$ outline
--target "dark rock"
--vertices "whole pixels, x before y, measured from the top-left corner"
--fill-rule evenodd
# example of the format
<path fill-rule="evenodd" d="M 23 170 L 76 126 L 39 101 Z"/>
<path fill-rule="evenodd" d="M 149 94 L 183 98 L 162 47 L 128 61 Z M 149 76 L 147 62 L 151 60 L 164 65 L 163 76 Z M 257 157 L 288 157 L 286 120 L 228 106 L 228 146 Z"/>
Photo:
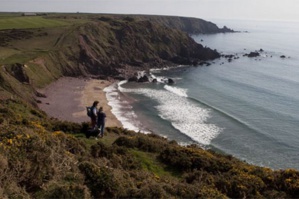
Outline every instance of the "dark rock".
<path fill-rule="evenodd" d="M 169 78 L 168 80 L 168 84 L 174 84 L 175 83 L 173 79 Z"/>
<path fill-rule="evenodd" d="M 201 66 L 205 66 L 203 65 L 207 66 L 210 66 L 212 64 L 208 62 L 200 62 L 199 65 Z"/>
<path fill-rule="evenodd" d="M 113 78 L 116 80 L 120 80 L 121 81 L 127 79 L 125 77 L 121 76 L 114 76 Z M 104 79 L 106 78 L 102 78 L 100 79 Z"/>
<path fill-rule="evenodd" d="M 281 55 L 280 58 L 286 58 L 286 56 L 285 55 Z"/>
<path fill-rule="evenodd" d="M 23 83 L 30 83 L 30 81 L 29 77 L 24 69 L 25 66 L 23 64 L 18 63 L 14 64 L 13 64 L 9 70 L 6 70 L 10 72 L 9 73 L 19 81 Z"/>
<path fill-rule="evenodd" d="M 257 57 L 261 55 L 257 52 L 250 52 L 249 54 L 245 54 L 244 56 L 251 57 Z"/>
<path fill-rule="evenodd" d="M 149 79 L 147 75 L 146 75 L 142 76 L 142 77 L 138 79 L 138 82 L 144 83 L 145 82 L 149 82 Z"/>
<path fill-rule="evenodd" d="M 206 62 L 200 62 L 199 65 L 202 66 L 206 64 Z"/>
<path fill-rule="evenodd" d="M 133 76 L 129 78 L 128 81 L 129 82 L 137 82 L 138 81 L 138 77 L 137 76 Z"/>
<path fill-rule="evenodd" d="M 231 59 L 235 56 L 233 55 L 224 55 L 224 57 L 228 59 Z"/>
<path fill-rule="evenodd" d="M 193 61 L 192 64 L 193 66 L 197 66 L 198 65 L 198 61 Z"/>
<path fill-rule="evenodd" d="M 152 80 L 153 83 L 157 83 L 158 82 L 156 78 Z"/>
<path fill-rule="evenodd" d="M 35 95 L 38 97 L 46 98 L 47 96 L 44 94 L 37 91 L 36 90 Z"/>

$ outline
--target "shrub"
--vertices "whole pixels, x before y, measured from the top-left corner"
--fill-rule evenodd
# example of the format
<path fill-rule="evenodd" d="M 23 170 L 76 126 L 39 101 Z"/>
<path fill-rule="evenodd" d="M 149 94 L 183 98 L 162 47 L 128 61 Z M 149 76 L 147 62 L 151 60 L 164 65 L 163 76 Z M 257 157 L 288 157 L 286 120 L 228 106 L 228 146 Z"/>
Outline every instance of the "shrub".
<path fill-rule="evenodd" d="M 161 186 L 161 185 L 155 182 L 151 181 L 142 186 L 139 192 L 140 195 L 138 196 L 141 198 L 169 198 L 169 196 L 166 192 Z"/>
<path fill-rule="evenodd" d="M 45 115 L 34 109 L 31 109 L 30 113 L 40 118 L 44 118 L 45 116 Z"/>
<path fill-rule="evenodd" d="M 101 142 L 97 142 L 97 144 L 91 146 L 91 153 L 94 158 L 103 157 L 111 158 L 109 157 L 111 157 L 113 152 L 112 153 L 112 149 L 108 147 Z"/>
<path fill-rule="evenodd" d="M 192 167 L 191 157 L 190 157 L 182 150 L 176 147 L 169 147 L 160 153 L 158 158 L 163 162 L 168 165 L 173 166 L 177 169 L 183 171 L 190 171 Z"/>
<path fill-rule="evenodd" d="M 202 169 L 207 171 L 211 173 L 226 172 L 233 168 L 232 167 L 231 163 L 227 160 L 223 158 L 218 158 L 216 157 L 212 154 L 200 148 L 196 147 L 197 148 L 191 147 L 182 147 L 173 145 L 171 145 L 159 154 L 159 159 L 166 164 L 169 164 L 173 166 L 182 171 L 190 171 L 194 169 Z"/>
<path fill-rule="evenodd" d="M 77 123 L 69 122 L 65 121 L 53 120 L 51 121 L 52 125 L 52 129 L 49 130 L 56 131 L 62 131 L 66 133 L 78 134 L 81 133 L 82 125 L 81 125 Z"/>
<path fill-rule="evenodd" d="M 84 173 L 85 177 L 85 183 L 87 186 L 91 191 L 92 195 L 96 198 L 111 198 L 116 197 L 118 190 L 119 186 L 113 175 L 112 171 L 107 168 L 103 167 L 99 167 L 94 164 L 90 162 L 83 162 L 79 165 L 79 169 Z"/>
<path fill-rule="evenodd" d="M 238 169 L 234 169 L 229 172 L 225 174 L 222 177 L 218 177 L 218 179 L 216 183 L 216 187 L 228 196 L 234 198 L 254 198 L 258 197 L 263 190 L 264 190 L 265 186 L 264 182 L 259 177 L 243 171 Z"/>
<path fill-rule="evenodd" d="M 124 146 L 130 148 L 137 148 L 143 151 L 148 152 L 160 152 L 165 149 L 167 144 L 168 144 L 167 140 L 163 138 L 156 135 L 150 135 L 152 136 L 141 134 L 135 134 L 135 136 L 134 137 L 130 137 L 126 136 L 127 137 L 120 137 L 113 143 L 119 146 Z"/>
<path fill-rule="evenodd" d="M 115 144 L 119 146 L 125 146 L 123 147 L 133 148 L 137 147 L 137 139 L 136 141 L 135 137 L 120 137 L 118 138 L 117 138 L 113 144 L 113 145 Z"/>
<path fill-rule="evenodd" d="M 288 169 L 281 171 L 277 172 L 278 174 L 278 178 L 277 176 L 276 182 L 280 188 L 286 192 L 290 197 L 298 198 L 299 196 L 299 173 L 297 170 L 293 169 Z"/>
<path fill-rule="evenodd" d="M 34 195 L 37 198 L 47 198 L 51 199 L 58 198 L 62 198 L 81 199 L 91 199 L 91 196 L 89 191 L 87 187 L 82 185 L 57 185 L 47 190 Z"/>
<path fill-rule="evenodd" d="M 114 133 L 118 135 L 121 135 L 122 131 L 122 129 L 117 127 L 106 127 L 106 129 L 105 130 L 109 133 Z"/>

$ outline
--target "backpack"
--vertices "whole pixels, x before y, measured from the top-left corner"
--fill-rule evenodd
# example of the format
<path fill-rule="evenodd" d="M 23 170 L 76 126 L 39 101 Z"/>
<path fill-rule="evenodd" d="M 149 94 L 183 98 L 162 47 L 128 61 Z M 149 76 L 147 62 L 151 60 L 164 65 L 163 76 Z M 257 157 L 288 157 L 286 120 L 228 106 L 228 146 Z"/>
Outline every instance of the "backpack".
<path fill-rule="evenodd" d="M 86 107 L 87 112 L 87 116 L 90 117 L 92 117 L 93 113 L 92 112 L 92 107 Z"/>

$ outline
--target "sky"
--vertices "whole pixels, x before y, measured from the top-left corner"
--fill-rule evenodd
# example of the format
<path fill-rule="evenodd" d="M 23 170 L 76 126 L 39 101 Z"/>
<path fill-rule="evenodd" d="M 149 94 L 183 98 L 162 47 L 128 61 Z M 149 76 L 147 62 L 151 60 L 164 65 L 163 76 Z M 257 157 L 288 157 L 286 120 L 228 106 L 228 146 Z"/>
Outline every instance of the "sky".
<path fill-rule="evenodd" d="M 286 21 L 299 21 L 299 0 L 0 0 L 0 11 L 5 12 L 76 12 L 99 13 L 137 14 L 173 15 L 180 16 L 195 17 L 205 19 L 244 19 Z"/>

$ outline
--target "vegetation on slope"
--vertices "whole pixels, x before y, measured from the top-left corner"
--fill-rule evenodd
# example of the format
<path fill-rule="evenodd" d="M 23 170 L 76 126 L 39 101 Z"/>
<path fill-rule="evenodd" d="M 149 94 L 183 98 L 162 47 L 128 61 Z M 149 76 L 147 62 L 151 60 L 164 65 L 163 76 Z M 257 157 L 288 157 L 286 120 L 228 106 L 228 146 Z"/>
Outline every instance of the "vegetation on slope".
<path fill-rule="evenodd" d="M 194 145 L 183 147 L 172 141 L 153 134 L 146 135 L 119 128 L 107 128 L 103 139 L 98 140 L 85 138 L 84 131 L 87 124 L 80 124 L 65 122 L 47 118 L 44 113 L 23 102 L 16 100 L 3 100 L 0 106 L 0 198 L 115 198 L 299 198 L 299 172 L 291 169 L 275 171 L 265 168 L 254 166 L 238 160 L 230 156 L 221 155 L 211 151 L 206 151 Z"/>

